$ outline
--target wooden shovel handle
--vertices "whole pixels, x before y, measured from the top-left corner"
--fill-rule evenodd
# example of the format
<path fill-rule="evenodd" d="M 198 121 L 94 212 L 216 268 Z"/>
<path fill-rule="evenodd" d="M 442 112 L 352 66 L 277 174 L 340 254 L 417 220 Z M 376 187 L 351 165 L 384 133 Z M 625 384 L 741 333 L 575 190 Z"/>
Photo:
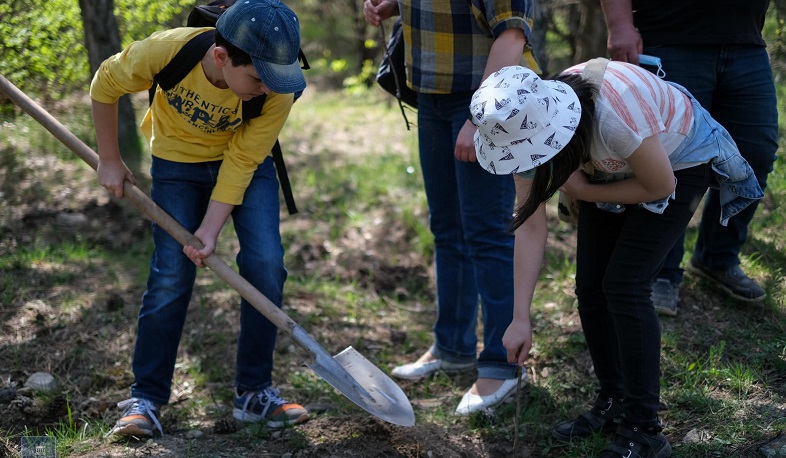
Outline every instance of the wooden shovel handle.
<path fill-rule="evenodd" d="M 98 155 L 51 115 L 0 74 L 0 89 L 18 106 L 26 112 L 95 170 L 99 160 Z M 281 330 L 291 335 L 297 324 L 231 267 L 216 255 L 212 254 L 203 259 L 204 264 L 212 270 Z M 124 184 L 124 195 L 140 210 L 184 246 L 189 245 L 200 249 L 204 246 L 198 239 L 158 206 L 143 192 L 127 180 Z"/>

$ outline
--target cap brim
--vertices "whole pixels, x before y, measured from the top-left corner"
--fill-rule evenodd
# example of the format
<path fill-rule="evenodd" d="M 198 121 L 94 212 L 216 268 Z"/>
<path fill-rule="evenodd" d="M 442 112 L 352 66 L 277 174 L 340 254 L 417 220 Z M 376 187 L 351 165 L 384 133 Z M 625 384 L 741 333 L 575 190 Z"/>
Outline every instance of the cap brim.
<path fill-rule="evenodd" d="M 306 82 L 298 60 L 291 64 L 284 65 L 272 63 L 256 59 L 252 57 L 253 62 L 261 80 L 271 91 L 282 94 L 303 92 L 306 86 Z"/>

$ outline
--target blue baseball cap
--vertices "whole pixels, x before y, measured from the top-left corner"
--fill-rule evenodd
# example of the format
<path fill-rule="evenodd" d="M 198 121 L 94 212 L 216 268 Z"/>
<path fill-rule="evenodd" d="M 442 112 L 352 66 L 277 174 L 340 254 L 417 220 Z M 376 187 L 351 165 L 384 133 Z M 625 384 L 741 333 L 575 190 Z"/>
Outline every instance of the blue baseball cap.
<path fill-rule="evenodd" d="M 238 0 L 219 17 L 216 26 L 219 33 L 233 45 L 250 55 L 252 61 L 262 81 L 271 91 L 282 94 L 302 92 L 307 85 L 298 59 L 300 47 L 300 29 L 297 15 L 287 6 L 279 0 Z"/>

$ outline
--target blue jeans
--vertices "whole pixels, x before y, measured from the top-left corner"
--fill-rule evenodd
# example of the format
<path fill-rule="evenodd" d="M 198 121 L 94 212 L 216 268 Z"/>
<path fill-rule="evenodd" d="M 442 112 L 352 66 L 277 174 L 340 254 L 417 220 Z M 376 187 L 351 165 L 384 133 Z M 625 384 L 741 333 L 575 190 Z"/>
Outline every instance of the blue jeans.
<path fill-rule="evenodd" d="M 418 133 L 421 165 L 430 215 L 430 228 L 434 236 L 437 291 L 437 318 L 434 327 L 435 342 L 431 350 L 434 355 L 451 362 L 477 362 L 479 378 L 508 379 L 516 377 L 517 367 L 508 363 L 502 337 L 512 319 L 513 307 L 513 235 L 508 231 L 515 200 L 515 191 L 512 175 L 496 176 L 485 171 L 475 162 L 459 162 L 454 155 L 457 135 L 468 118 L 471 91 L 444 95 L 418 94 Z M 478 356 L 476 329 L 480 299 L 483 327 L 483 349 Z"/>
<path fill-rule="evenodd" d="M 730 134 L 754 172 L 761 188 L 765 189 L 768 175 L 773 169 L 777 149 L 778 123 L 777 101 L 770 62 L 765 48 L 751 45 L 727 45 L 723 46 L 690 47 L 670 46 L 644 48 L 643 53 L 660 57 L 668 80 L 684 86 Z M 706 198 L 694 254 L 701 265 L 713 269 L 726 269 L 739 265 L 739 254 L 748 234 L 748 226 L 759 204 L 754 203 L 732 218 L 726 227 L 719 224 L 720 210 L 718 190 L 710 189 Z M 682 283 L 683 271 L 680 266 L 684 253 L 684 234 L 670 252 L 658 277 L 667 279 L 676 284 Z"/>
<path fill-rule="evenodd" d="M 666 255 L 684 231 L 713 177 L 710 165 L 704 164 L 675 172 L 677 183 L 674 200 L 670 201 L 663 214 L 657 214 L 638 206 L 626 206 L 625 212 L 613 213 L 600 209 L 593 203 L 581 202 L 577 234 L 577 256 L 576 289 L 578 308 L 583 330 L 599 383 L 601 397 L 623 399 L 624 414 L 628 421 L 646 428 L 657 426 L 660 386 L 660 325 L 651 301 L 651 284 Z"/>
<path fill-rule="evenodd" d="M 135 376 L 131 395 L 164 405 L 169 399 L 177 352 L 196 275 L 196 266 L 182 253 L 182 246 L 154 222 L 153 233 L 155 247 L 150 263 L 150 272 L 138 319 L 137 338 L 132 367 Z M 232 218 L 240 247 L 236 259 L 241 275 L 277 306 L 281 307 L 283 286 L 287 275 L 283 260 L 284 253 L 279 232 L 279 205 L 278 184 L 272 159 L 268 157 L 257 169 L 244 196 L 244 202 L 233 209 Z M 193 163 L 178 163 L 154 157 L 151 168 L 153 201 L 191 233 L 199 227 L 211 197 L 221 162 Z M 237 346 L 235 385 L 239 389 L 256 391 L 271 386 L 273 357 L 277 328 L 245 300 L 241 300 L 240 331 Z"/>

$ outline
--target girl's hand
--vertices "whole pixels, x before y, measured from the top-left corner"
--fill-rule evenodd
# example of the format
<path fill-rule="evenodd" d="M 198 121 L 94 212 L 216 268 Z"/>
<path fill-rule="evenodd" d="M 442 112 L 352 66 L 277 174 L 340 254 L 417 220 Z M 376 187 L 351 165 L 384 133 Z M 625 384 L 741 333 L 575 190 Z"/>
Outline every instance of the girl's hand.
<path fill-rule="evenodd" d="M 582 192 L 590 183 L 587 174 L 580 170 L 576 170 L 569 178 L 560 189 L 560 191 L 564 192 L 575 198 L 582 200 L 587 200 L 582 198 Z"/>
<path fill-rule="evenodd" d="M 526 360 L 530 351 L 532 343 L 532 332 L 530 320 L 518 319 L 514 318 L 502 338 L 502 342 L 507 351 L 507 359 L 509 363 L 515 364 L 522 366 Z"/>

